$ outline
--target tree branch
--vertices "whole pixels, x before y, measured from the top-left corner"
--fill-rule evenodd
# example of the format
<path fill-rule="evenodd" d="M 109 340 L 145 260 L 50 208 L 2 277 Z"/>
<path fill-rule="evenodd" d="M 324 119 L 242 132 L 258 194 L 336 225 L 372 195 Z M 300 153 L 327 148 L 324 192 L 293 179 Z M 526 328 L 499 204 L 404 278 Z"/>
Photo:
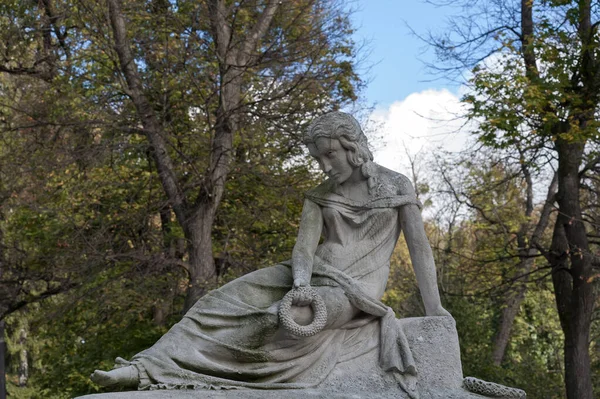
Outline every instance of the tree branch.
<path fill-rule="evenodd" d="M 259 19 L 251 30 L 250 34 L 243 43 L 242 51 L 238 55 L 238 59 L 237 61 L 239 66 L 245 65 L 252 58 L 251 55 L 256 48 L 258 43 L 264 36 L 281 2 L 278 0 L 269 0 Z"/>
<path fill-rule="evenodd" d="M 152 154 L 156 163 L 161 182 L 176 214 L 183 226 L 187 219 L 188 204 L 176 178 L 172 161 L 169 154 L 164 132 L 155 114 L 151 105 L 142 90 L 141 80 L 131 52 L 130 45 L 126 34 L 125 21 L 120 7 L 119 0 L 107 0 L 114 42 L 121 69 L 125 77 L 128 91 L 143 125 L 144 131 L 152 147 Z"/>

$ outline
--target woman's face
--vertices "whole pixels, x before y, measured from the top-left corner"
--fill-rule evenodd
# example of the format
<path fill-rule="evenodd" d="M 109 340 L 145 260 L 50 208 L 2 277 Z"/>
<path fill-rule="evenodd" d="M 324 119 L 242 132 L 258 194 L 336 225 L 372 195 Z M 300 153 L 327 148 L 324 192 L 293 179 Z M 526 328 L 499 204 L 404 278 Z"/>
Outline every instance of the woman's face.
<path fill-rule="evenodd" d="M 348 162 L 347 151 L 342 146 L 339 140 L 325 137 L 319 137 L 312 143 L 307 145 L 310 153 L 318 162 L 320 167 L 325 174 L 339 184 L 342 184 L 350 179 L 357 176 L 358 167 L 354 167 Z"/>

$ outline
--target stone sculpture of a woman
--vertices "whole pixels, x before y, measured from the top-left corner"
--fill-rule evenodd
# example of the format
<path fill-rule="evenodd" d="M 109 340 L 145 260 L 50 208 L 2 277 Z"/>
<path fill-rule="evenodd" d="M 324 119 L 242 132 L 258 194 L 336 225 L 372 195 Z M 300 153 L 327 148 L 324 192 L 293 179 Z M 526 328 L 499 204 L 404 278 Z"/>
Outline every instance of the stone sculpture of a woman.
<path fill-rule="evenodd" d="M 202 297 L 155 345 L 133 357 L 131 361 L 118 360 L 117 368 L 110 371 L 95 371 L 91 378 L 100 385 L 122 385 L 140 388 L 239 387 L 271 389 L 315 387 L 322 383 L 340 360 L 370 350 L 380 350 L 379 363 L 383 370 L 400 375 L 415 374 L 414 360 L 402 331 L 397 327 L 393 311 L 380 302 L 388 279 L 390 257 L 401 232 L 405 235 L 427 316 L 450 316 L 440 303 L 432 252 L 425 234 L 418 202 L 409 180 L 404 176 L 373 163 L 366 137 L 354 117 L 340 112 L 333 112 L 315 119 L 304 138 L 304 142 L 328 178 L 325 182 L 306 193 L 297 241 L 290 261 L 249 273 Z M 324 301 L 328 316 L 323 330 L 311 337 L 298 337 L 280 326 L 278 312 L 279 302 L 289 290 L 312 286 Z M 311 321 L 311 307 L 304 306 L 311 298 L 301 298 L 292 309 L 297 323 L 304 324 Z"/>

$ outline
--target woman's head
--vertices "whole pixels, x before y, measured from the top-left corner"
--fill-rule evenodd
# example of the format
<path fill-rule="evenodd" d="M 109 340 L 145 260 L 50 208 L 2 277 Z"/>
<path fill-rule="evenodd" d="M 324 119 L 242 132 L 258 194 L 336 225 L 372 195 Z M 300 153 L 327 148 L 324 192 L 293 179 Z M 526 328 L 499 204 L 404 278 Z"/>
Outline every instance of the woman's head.
<path fill-rule="evenodd" d="M 373 160 L 373 156 L 368 147 L 367 139 L 356 119 L 350 115 L 342 112 L 331 112 L 316 118 L 309 127 L 303 139 L 305 145 L 312 144 L 319 138 L 324 138 L 337 139 L 340 143 L 347 153 L 348 161 L 352 166 L 357 167 L 369 162 Z"/>

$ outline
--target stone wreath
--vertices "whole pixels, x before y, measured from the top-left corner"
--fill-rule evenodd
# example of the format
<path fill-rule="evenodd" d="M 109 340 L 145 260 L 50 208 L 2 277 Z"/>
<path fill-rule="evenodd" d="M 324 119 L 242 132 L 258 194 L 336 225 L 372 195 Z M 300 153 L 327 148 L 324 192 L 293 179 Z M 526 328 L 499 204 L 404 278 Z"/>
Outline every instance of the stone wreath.
<path fill-rule="evenodd" d="M 294 335 L 306 337 L 314 335 L 321 331 L 325 327 L 327 320 L 327 312 L 325 302 L 315 289 L 309 286 L 303 286 L 291 290 L 284 296 L 280 304 L 279 311 L 279 320 L 285 329 Z M 293 319 L 291 311 L 291 306 L 304 296 L 312 299 L 310 304 L 314 313 L 313 321 L 307 325 L 298 325 Z"/>
<path fill-rule="evenodd" d="M 471 392 L 483 395 L 489 397 L 507 399 L 526 399 L 526 394 L 524 390 L 508 387 L 503 385 L 489 382 L 472 377 L 466 377 L 463 381 L 465 388 Z"/>

